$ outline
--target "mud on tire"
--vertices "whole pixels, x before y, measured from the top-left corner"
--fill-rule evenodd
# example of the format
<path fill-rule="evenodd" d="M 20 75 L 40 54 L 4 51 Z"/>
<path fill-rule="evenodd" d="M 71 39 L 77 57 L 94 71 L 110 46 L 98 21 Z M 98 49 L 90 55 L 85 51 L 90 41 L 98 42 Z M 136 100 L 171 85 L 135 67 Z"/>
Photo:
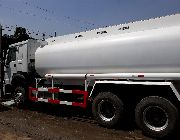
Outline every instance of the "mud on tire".
<path fill-rule="evenodd" d="M 112 127 L 114 126 L 122 119 L 123 115 L 123 102 L 115 95 L 110 92 L 101 92 L 103 93 L 99 93 L 95 98 L 92 105 L 92 112 L 94 117 L 99 124 L 106 127 Z"/>

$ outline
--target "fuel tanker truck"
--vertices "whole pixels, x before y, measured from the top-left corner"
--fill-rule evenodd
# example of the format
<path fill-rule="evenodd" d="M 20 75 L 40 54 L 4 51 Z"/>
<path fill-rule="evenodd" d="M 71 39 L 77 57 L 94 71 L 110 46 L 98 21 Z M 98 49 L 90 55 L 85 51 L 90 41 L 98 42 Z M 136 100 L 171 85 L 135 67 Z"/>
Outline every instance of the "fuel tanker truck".
<path fill-rule="evenodd" d="M 86 108 L 90 105 L 94 117 L 101 126 L 109 127 L 113 127 L 121 124 L 125 116 L 133 117 L 138 127 L 146 134 L 153 137 L 163 137 L 172 133 L 178 125 L 179 115 L 180 89 L 180 14 L 173 15 L 146 20 L 117 25 L 98 29 L 46 39 L 45 41 L 29 39 L 29 40 L 10 45 L 8 53 L 6 57 L 4 87 L 4 94 L 12 93 L 14 97 L 14 104 L 23 104 L 28 101 L 39 102 L 43 102 L 53 104 L 61 104 L 60 107 L 64 105 Z"/>

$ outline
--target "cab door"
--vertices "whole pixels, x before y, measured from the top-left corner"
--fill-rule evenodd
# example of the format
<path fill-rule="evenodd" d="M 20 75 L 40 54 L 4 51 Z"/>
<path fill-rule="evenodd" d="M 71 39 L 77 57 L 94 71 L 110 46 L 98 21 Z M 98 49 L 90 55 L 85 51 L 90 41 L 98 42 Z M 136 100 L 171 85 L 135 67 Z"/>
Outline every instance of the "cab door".
<path fill-rule="evenodd" d="M 23 45 L 18 46 L 17 50 L 19 50 L 15 53 L 17 53 L 16 57 L 17 71 L 18 72 L 27 72 L 27 67 L 28 69 L 27 64 L 27 44 L 23 44 Z"/>

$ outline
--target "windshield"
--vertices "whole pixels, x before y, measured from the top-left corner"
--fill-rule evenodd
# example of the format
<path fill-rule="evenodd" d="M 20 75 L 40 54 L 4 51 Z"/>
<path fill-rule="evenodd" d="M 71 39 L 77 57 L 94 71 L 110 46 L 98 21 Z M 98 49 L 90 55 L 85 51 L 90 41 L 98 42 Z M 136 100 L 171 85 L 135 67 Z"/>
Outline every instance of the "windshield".
<path fill-rule="evenodd" d="M 9 48 L 8 55 L 7 53 L 6 65 L 10 65 L 8 64 L 12 61 L 15 61 L 16 59 L 16 48 Z"/>

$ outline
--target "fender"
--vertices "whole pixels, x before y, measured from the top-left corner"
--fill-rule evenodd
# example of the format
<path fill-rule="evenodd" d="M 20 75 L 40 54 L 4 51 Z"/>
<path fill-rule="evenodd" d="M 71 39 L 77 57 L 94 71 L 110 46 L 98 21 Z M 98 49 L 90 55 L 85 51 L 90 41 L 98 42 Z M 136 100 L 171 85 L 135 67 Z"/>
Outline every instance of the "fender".
<path fill-rule="evenodd" d="M 17 74 L 12 77 L 11 85 L 14 87 L 20 86 L 24 86 L 26 82 L 25 78 L 26 80 L 25 76 L 24 76 L 21 74 Z"/>

